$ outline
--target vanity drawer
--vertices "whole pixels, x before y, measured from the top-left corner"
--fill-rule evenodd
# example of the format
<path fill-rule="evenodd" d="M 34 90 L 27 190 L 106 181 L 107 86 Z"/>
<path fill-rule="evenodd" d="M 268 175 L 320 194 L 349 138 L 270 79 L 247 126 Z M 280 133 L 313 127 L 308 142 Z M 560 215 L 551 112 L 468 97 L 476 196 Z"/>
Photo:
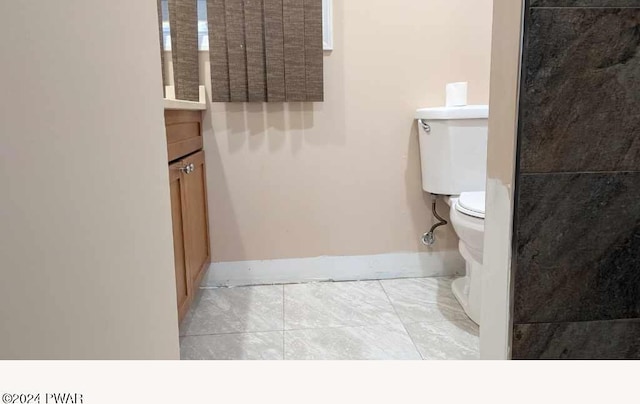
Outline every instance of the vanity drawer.
<path fill-rule="evenodd" d="M 173 110 L 165 110 L 165 120 L 168 154 L 168 161 L 173 161 L 203 148 L 203 141 L 201 128 L 202 118 L 202 113 L 199 111 Z"/>

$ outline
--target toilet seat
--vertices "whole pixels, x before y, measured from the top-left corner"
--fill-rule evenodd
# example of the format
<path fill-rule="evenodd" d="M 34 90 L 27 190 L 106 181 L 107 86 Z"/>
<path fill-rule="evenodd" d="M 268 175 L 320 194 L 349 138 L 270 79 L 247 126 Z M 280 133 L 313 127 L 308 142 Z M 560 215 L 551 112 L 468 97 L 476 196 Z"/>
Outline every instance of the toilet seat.
<path fill-rule="evenodd" d="M 455 207 L 457 211 L 466 215 L 477 218 L 481 219 L 485 219 L 485 192 L 462 192 L 456 202 Z"/>

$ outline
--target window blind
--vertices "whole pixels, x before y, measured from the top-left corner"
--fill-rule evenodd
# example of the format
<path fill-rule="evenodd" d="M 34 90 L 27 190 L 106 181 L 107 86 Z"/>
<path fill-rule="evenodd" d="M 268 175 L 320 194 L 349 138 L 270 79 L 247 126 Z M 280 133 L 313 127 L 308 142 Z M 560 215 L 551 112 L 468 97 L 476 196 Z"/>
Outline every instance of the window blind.
<path fill-rule="evenodd" d="M 176 100 L 199 101 L 199 76 L 198 53 L 198 39 L 197 0 L 169 0 L 169 19 L 171 35 L 171 39 L 174 83 Z"/>
<path fill-rule="evenodd" d="M 212 91 L 212 102 L 272 102 L 295 101 L 323 101 L 323 65 L 322 0 L 209 0 L 207 5 Z M 170 0 L 174 2 L 189 2 L 185 0 Z M 174 50 L 174 65 L 177 56 Z M 191 0 L 194 8 L 196 0 Z"/>

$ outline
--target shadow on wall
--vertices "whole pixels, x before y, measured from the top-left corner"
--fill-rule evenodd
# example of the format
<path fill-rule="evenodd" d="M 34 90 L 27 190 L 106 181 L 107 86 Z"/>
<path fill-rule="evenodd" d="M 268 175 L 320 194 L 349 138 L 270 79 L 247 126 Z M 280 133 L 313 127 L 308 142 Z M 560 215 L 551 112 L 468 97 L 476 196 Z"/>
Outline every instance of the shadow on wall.
<path fill-rule="evenodd" d="M 240 103 L 210 104 L 204 118 L 203 128 L 207 158 L 210 194 L 215 193 L 209 201 L 210 222 L 212 238 L 212 257 L 214 261 L 235 261 L 256 259 L 254 251 L 263 247 L 255 247 L 254 242 L 275 243 L 273 239 L 246 235 L 247 231 L 263 234 L 267 233 L 277 239 L 277 234 L 286 229 L 272 227 L 267 230 L 260 224 L 250 229 L 238 221 L 237 203 L 232 199 L 244 197 L 256 200 L 254 211 L 262 211 L 261 215 L 271 215 L 271 226 L 275 225 L 276 218 L 283 213 L 269 209 L 268 203 L 273 203 L 274 196 L 261 193 L 263 188 L 271 185 L 273 189 L 283 184 L 302 186 L 305 182 L 303 178 L 296 179 L 296 174 L 285 172 L 287 166 L 300 175 L 311 167 L 318 167 L 307 174 L 317 187 L 322 187 L 317 177 L 324 176 L 323 182 L 329 183 L 335 179 L 322 173 L 322 168 L 335 163 L 335 154 L 330 149 L 339 150 L 346 142 L 346 132 L 340 115 L 333 114 L 338 119 L 333 121 L 317 117 L 325 114 L 325 105 L 321 103 L 296 103 Z M 254 186 L 244 183 L 240 191 L 237 182 L 229 183 L 230 178 L 249 177 Z M 308 239 L 306 243 L 328 244 L 321 233 L 315 238 Z M 291 198 L 296 199 L 295 191 L 302 191 L 306 196 L 317 191 L 289 189 L 293 193 Z M 272 176 L 263 177 L 263 182 L 257 182 L 256 176 L 269 172 L 276 173 Z M 244 248 L 246 243 L 251 243 L 249 251 Z M 278 254 L 278 246 L 274 246 L 273 250 Z M 250 220 L 245 213 L 244 220 Z"/>
<path fill-rule="evenodd" d="M 215 209 L 212 209 L 212 201 L 211 194 L 213 191 L 212 184 L 215 184 L 215 192 L 222 191 L 227 195 L 229 188 L 225 174 L 221 154 L 218 143 L 214 141 L 207 141 L 206 136 L 213 133 L 211 106 L 209 99 L 207 111 L 204 114 L 202 125 L 202 131 L 204 135 L 207 171 L 206 169 L 208 193 L 210 238 L 211 248 L 211 258 L 212 262 L 216 260 L 215 248 L 217 244 L 216 239 L 216 233 L 212 230 L 217 227 L 217 223 L 222 214 L 226 223 L 232 223 L 232 225 L 226 227 L 227 237 L 235 242 L 236 248 L 239 254 L 244 255 L 244 247 L 241 241 L 241 236 L 238 225 L 232 202 L 229 197 L 215 199 Z"/>
<path fill-rule="evenodd" d="M 334 130 L 323 130 L 322 126 L 316 121 L 315 116 L 324 114 L 324 103 L 297 102 L 288 103 L 235 103 L 219 104 L 215 106 L 217 116 L 224 116 L 226 120 L 226 135 L 228 139 L 228 151 L 231 155 L 248 147 L 249 151 L 265 150 L 271 153 L 285 150 L 288 142 L 292 153 L 296 154 L 302 150 L 304 145 L 315 146 L 344 145 L 346 141 L 346 135 L 344 131 Z"/>

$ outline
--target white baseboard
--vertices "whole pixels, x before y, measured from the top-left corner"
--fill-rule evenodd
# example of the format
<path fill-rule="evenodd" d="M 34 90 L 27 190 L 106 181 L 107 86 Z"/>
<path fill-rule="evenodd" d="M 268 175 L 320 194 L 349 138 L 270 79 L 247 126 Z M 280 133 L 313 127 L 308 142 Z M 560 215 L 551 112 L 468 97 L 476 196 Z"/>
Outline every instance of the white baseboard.
<path fill-rule="evenodd" d="M 309 258 L 227 262 L 212 263 L 207 274 L 202 282 L 202 287 L 239 286 L 249 285 L 295 283 L 323 281 L 339 281 L 447 276 L 464 274 L 465 262 L 456 249 L 450 251 L 415 253 L 394 253 L 375 255 L 353 256 L 325 256 Z"/>

